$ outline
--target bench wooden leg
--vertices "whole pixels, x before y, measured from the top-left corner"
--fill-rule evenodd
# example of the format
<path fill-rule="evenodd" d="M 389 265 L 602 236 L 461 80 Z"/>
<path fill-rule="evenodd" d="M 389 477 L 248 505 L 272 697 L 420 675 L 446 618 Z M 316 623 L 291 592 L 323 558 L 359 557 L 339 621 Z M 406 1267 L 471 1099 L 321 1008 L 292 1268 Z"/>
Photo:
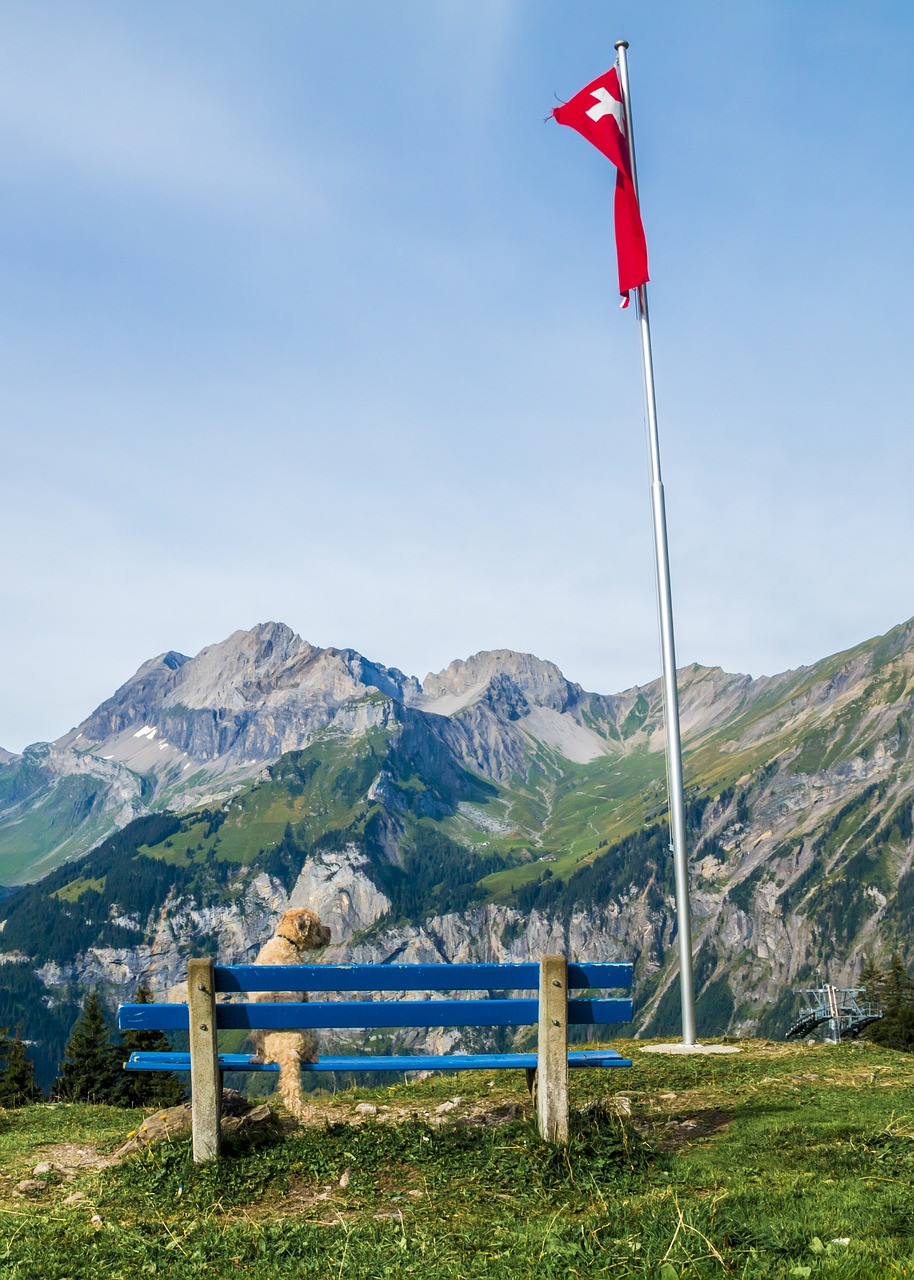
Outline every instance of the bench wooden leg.
<path fill-rule="evenodd" d="M 565 1144 L 568 1140 L 568 1081 L 567 1048 L 568 1015 L 567 1002 L 567 959 L 560 955 L 547 955 L 542 957 L 540 967 L 538 1047 L 536 1106 L 539 1134 L 545 1141 Z"/>
<path fill-rule="evenodd" d="M 196 1164 L 217 1159 L 220 1153 L 221 1081 L 218 1060 L 213 963 L 212 959 L 193 959 L 188 961 L 188 1001 L 191 1080 L 193 1159 Z"/>

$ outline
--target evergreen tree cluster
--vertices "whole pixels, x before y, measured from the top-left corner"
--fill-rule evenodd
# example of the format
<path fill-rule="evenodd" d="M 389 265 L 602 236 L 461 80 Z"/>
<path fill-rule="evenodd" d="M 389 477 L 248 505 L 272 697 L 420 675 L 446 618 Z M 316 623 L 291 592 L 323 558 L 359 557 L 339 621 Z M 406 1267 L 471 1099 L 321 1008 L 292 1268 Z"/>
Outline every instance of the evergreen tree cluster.
<path fill-rule="evenodd" d="M 0 1062 L 3 1066 L 0 1070 L 0 1106 L 7 1108 L 15 1108 L 42 1100 L 43 1095 L 35 1080 L 34 1066 L 26 1051 L 26 1045 L 17 1033 L 11 1037 L 6 1029 L 0 1029 Z"/>
<path fill-rule="evenodd" d="M 48 990 L 36 974 L 31 963 L 10 961 L 0 966 L 0 1027 L 17 1028 L 19 1035 L 24 1037 L 29 1056 L 34 1064 L 36 1082 L 45 1093 L 51 1089 L 70 1031 L 80 1011 L 82 998 L 72 986 L 58 988 L 51 1000 L 47 1000 Z"/>
<path fill-rule="evenodd" d="M 914 1053 L 914 982 L 900 955 L 896 953 L 883 969 L 871 961 L 865 963 L 861 980 L 866 989 L 867 999 L 882 1009 L 883 1017 L 866 1031 L 868 1038 L 884 1047 Z"/>
<path fill-rule="evenodd" d="M 134 1052 L 170 1051 L 171 1045 L 163 1032 L 136 1030 L 120 1033 L 113 1028 L 97 988 L 88 996 L 69 1036 L 58 1076 L 53 1086 L 53 1095 L 57 1100 L 149 1108 L 169 1107 L 180 1103 L 185 1098 L 185 1086 L 179 1077 L 167 1071 L 126 1072 L 123 1065 Z M 7 1028 L 0 1028 L 0 1108 L 15 1108 L 42 1101 L 45 1096 L 36 1081 L 34 1065 L 18 1032 L 12 1035 Z M 143 983 L 136 992 L 134 1003 L 152 1003 L 152 991 Z"/>
<path fill-rule="evenodd" d="M 485 898 L 485 891 L 479 883 L 482 878 L 509 865 L 504 855 L 492 850 L 481 853 L 466 848 L 430 825 L 420 822 L 412 829 L 400 848 L 401 866 L 393 865 L 384 855 L 380 836 L 376 835 L 373 844 L 376 853 L 368 874 L 391 901 L 390 915 L 393 919 L 420 920 L 425 916 L 466 910 L 470 904 Z M 369 828 L 366 832 L 366 842 L 372 833 Z M 375 828 L 381 824 L 375 818 Z"/>
<path fill-rule="evenodd" d="M 123 1034 L 114 1032 L 97 989 L 89 995 L 69 1038 L 53 1095 L 60 1100 L 150 1108 L 167 1107 L 178 1104 L 185 1097 L 185 1085 L 171 1072 L 126 1072 L 123 1064 L 133 1052 L 169 1051 L 171 1046 L 164 1034 L 158 1031 L 129 1031 Z M 152 996 L 148 987 L 142 984 L 135 995 L 135 1003 L 152 1003 Z"/>

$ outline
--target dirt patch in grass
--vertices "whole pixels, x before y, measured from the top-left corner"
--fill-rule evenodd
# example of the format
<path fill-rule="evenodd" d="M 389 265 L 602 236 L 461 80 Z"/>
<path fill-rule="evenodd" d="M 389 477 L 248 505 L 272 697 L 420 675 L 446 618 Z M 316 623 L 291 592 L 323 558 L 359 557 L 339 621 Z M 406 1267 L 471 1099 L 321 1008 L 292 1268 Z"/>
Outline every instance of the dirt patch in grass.
<path fill-rule="evenodd" d="M 307 1128 L 341 1124 L 355 1128 L 370 1124 L 384 1124 L 399 1125 L 408 1120 L 420 1120 L 432 1125 L 460 1123 L 493 1127 L 532 1118 L 534 1109 L 531 1097 L 506 1096 L 467 1098 L 456 1095 L 450 1099 L 394 1102 L 388 1104 L 380 1103 L 371 1111 L 358 1109 L 365 1104 L 361 1100 L 330 1101 L 313 1106 L 314 1120 Z M 291 1135 L 302 1132 L 302 1126 L 281 1112 L 279 1122 L 282 1132 Z"/>
<path fill-rule="evenodd" d="M 692 1143 L 716 1134 L 726 1133 L 733 1119 L 732 1114 L 713 1108 L 706 1108 L 681 1117 L 671 1118 L 664 1123 L 656 1124 L 647 1127 L 648 1134 L 662 1151 L 671 1151 L 678 1150 Z"/>
<path fill-rule="evenodd" d="M 371 1192 L 366 1195 L 365 1188 L 354 1190 L 349 1186 L 352 1170 L 347 1168 L 338 1182 L 320 1184 L 304 1177 L 292 1176 L 284 1192 L 274 1199 L 250 1204 L 247 1211 L 249 1217 L 273 1220 L 297 1218 L 314 1225 L 333 1226 L 368 1218 L 377 1219 L 399 1217 L 427 1197 L 426 1190 L 418 1186 L 419 1174 L 418 1169 L 403 1169 L 377 1178 Z"/>
<path fill-rule="evenodd" d="M 83 1171 L 106 1168 L 117 1162 L 114 1156 L 100 1154 L 96 1147 L 87 1144 L 62 1143 L 37 1147 L 34 1154 L 39 1161 L 45 1161 L 62 1168 Z"/>
<path fill-rule="evenodd" d="M 329 1184 L 321 1186 L 301 1178 L 292 1178 L 285 1193 L 269 1205 L 251 1206 L 248 1212 L 253 1216 L 255 1209 L 260 1209 L 261 1215 L 265 1213 L 271 1218 L 299 1217 L 324 1225 L 339 1225 L 340 1221 L 356 1216 L 351 1205 L 347 1204 L 347 1197 L 339 1187 Z"/>

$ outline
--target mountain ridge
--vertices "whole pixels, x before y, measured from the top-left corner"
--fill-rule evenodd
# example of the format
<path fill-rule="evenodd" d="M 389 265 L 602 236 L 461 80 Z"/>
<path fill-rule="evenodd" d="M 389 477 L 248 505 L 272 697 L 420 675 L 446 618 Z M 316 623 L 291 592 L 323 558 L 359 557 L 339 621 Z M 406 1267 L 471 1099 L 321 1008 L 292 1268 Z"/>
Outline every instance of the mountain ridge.
<path fill-rule="evenodd" d="M 366 658 L 353 649 L 319 648 L 302 639 L 284 624 L 270 622 L 233 634 L 192 657 L 171 650 L 147 661 L 80 724 L 51 743 L 36 743 L 0 764 L 0 879 L 12 882 L 49 870 L 58 861 L 81 854 L 106 834 L 143 813 L 223 800 L 283 753 L 304 748 L 316 734 L 333 726 L 348 733 L 356 721 L 372 721 L 371 701 L 387 697 L 411 711 L 440 716 L 449 721 L 451 746 L 471 768 L 502 781 L 527 771 L 531 744 L 539 743 L 571 761 L 585 762 L 613 749 L 616 713 L 641 695 L 640 689 L 612 696 L 588 693 L 565 678 L 556 664 L 511 650 L 482 651 L 419 680 Z M 22 776 L 16 783 L 10 776 L 17 768 Z"/>
<path fill-rule="evenodd" d="M 646 748 L 651 755 L 664 749 L 659 680 L 612 695 L 592 693 L 566 678 L 554 663 L 508 649 L 482 651 L 418 680 L 348 649 L 318 648 L 274 621 L 237 631 L 192 658 L 172 650 L 151 659 L 76 727 L 50 744 L 38 743 L 0 763 L 0 882 L 17 883 L 43 874 L 143 813 L 223 802 L 285 752 L 303 749 L 319 732 L 362 732 L 382 714 L 379 701 L 388 698 L 412 712 L 440 716 L 444 735 L 464 766 L 503 786 L 529 782 L 531 763 L 545 754 L 559 770 Z M 785 732 L 784 696 L 795 691 L 791 712 L 798 724 L 835 704 L 874 654 L 888 659 L 910 646 L 914 623 L 910 622 L 814 665 L 759 678 L 692 663 L 679 671 L 681 727 L 688 749 L 728 750 L 718 739 L 718 729 L 755 720 L 754 737 L 763 742 L 767 724 L 775 735 Z M 767 721 L 756 713 L 766 701 L 771 706 Z M 830 680 L 819 680 L 816 672 L 834 667 Z M 795 695 L 809 684 L 805 703 Z"/>

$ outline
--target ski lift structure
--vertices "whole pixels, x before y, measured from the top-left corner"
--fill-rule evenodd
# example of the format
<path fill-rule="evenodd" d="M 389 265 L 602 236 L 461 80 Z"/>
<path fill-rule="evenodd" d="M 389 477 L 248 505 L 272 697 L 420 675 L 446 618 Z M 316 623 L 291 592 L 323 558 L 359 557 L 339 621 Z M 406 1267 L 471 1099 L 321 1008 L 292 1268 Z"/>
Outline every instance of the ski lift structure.
<path fill-rule="evenodd" d="M 826 1039 L 835 1044 L 844 1039 L 855 1039 L 865 1028 L 884 1017 L 878 1004 L 859 999 L 866 994 L 866 987 L 844 988 L 822 982 L 819 986 L 799 989 L 802 1003 L 800 1014 L 787 1033 L 786 1039 L 793 1040 L 804 1038 L 827 1024 Z"/>

